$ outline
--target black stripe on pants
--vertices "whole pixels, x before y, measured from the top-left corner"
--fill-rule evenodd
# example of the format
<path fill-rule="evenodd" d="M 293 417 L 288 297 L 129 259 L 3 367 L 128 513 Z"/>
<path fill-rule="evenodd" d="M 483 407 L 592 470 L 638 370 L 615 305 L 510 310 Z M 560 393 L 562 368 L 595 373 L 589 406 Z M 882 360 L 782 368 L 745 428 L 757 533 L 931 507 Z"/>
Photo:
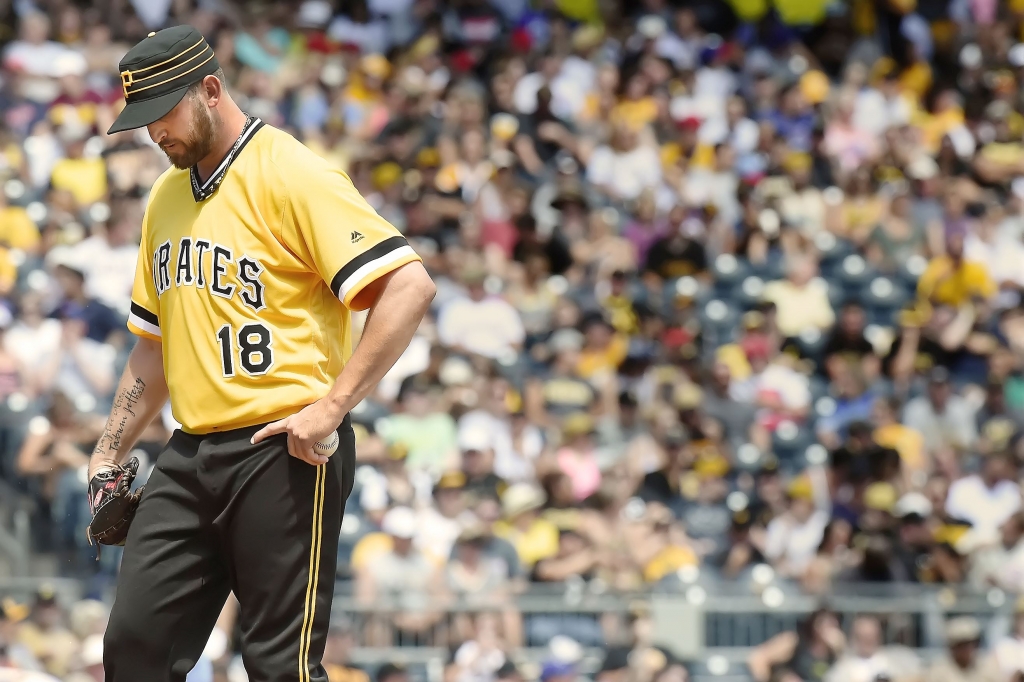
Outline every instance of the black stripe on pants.
<path fill-rule="evenodd" d="M 238 598 L 243 661 L 251 682 L 328 682 L 320 663 L 328 629 L 336 574 L 337 546 L 344 506 L 353 484 L 356 445 L 348 416 L 339 431 L 340 448 L 325 465 L 314 467 L 288 455 L 285 435 L 275 436 L 253 447 L 248 441 L 260 426 L 198 437 L 176 430 L 158 458 L 127 539 L 115 599 L 104 639 L 105 682 L 182 682 L 200 657 L 230 591 Z"/>

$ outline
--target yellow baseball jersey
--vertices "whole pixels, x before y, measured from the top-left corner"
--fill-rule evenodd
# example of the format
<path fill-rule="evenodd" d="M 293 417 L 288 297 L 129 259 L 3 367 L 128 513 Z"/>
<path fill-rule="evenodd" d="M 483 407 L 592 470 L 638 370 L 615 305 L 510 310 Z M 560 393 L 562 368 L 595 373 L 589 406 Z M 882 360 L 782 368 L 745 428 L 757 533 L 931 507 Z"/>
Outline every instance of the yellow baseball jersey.
<path fill-rule="evenodd" d="M 189 433 L 205 433 L 249 426 L 285 417 L 326 395 L 351 353 L 351 311 L 365 309 L 373 302 L 363 294 L 369 284 L 400 266 L 419 259 L 402 235 L 372 209 L 342 171 L 335 169 L 288 134 L 251 118 L 231 151 L 210 178 L 203 183 L 194 170 L 168 169 L 153 187 L 145 214 L 128 326 L 136 334 L 162 341 L 164 369 L 174 416 Z"/>

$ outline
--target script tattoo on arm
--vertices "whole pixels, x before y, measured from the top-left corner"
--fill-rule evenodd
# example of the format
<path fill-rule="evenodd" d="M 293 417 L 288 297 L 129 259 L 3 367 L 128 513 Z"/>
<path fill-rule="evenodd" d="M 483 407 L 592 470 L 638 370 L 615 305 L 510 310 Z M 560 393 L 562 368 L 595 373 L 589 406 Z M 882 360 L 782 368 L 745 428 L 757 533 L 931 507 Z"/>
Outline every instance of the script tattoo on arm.
<path fill-rule="evenodd" d="M 103 432 L 96 446 L 96 452 L 107 450 L 112 453 L 118 453 L 121 447 L 121 441 L 129 420 L 137 416 L 134 410 L 140 399 L 145 389 L 145 384 L 142 379 L 136 378 L 134 384 L 125 388 L 115 397 L 110 415 Z"/>

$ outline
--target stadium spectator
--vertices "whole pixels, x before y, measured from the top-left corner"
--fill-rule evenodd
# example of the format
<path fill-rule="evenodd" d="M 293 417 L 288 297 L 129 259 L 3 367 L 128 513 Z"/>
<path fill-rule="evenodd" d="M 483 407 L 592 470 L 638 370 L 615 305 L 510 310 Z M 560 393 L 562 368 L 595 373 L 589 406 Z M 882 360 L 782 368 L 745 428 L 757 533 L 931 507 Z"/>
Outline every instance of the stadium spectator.
<path fill-rule="evenodd" d="M 939 682 L 982 682 L 993 679 L 997 671 L 992 670 L 992 662 L 983 660 L 979 652 L 981 637 L 981 627 L 974 617 L 958 617 L 946 622 L 946 636 L 948 652 L 930 666 L 926 673 L 927 679 Z"/>
<path fill-rule="evenodd" d="M 786 673 L 793 678 L 812 682 L 824 680 L 828 671 L 847 648 L 846 638 L 839 626 L 835 614 L 822 609 L 811 614 L 800 625 L 797 631 L 788 631 L 778 634 L 751 652 L 748 663 L 753 678 L 758 682 L 786 679 Z"/>

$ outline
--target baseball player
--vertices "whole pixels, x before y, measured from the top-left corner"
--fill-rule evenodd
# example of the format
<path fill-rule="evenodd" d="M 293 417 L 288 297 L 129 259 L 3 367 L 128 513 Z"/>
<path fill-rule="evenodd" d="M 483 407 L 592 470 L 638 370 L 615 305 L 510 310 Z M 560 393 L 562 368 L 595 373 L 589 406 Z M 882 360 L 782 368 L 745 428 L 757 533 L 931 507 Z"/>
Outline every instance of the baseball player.
<path fill-rule="evenodd" d="M 373 388 L 406 347 L 436 291 L 419 258 L 398 231 L 375 213 L 344 175 L 288 135 L 241 111 L 229 94 L 213 50 L 194 27 L 180 26 L 152 33 L 128 52 L 119 65 L 126 104 L 109 133 L 144 127 L 174 165 L 154 183 L 144 218 L 128 326 L 139 337 L 117 389 L 113 409 L 90 463 L 91 538 L 106 544 L 126 542 L 115 600 L 103 643 L 106 682 L 181 682 L 199 658 L 229 592 L 238 598 L 243 660 L 251 681 L 327 682 L 321 662 L 331 613 L 338 539 L 345 502 L 354 482 L 354 438 L 348 413 Z M 169 397 L 180 424 L 161 453 L 141 499 L 128 489 L 138 463 L 124 461 L 135 442 Z M 370 310 L 359 344 L 352 350 L 351 310 Z"/>

